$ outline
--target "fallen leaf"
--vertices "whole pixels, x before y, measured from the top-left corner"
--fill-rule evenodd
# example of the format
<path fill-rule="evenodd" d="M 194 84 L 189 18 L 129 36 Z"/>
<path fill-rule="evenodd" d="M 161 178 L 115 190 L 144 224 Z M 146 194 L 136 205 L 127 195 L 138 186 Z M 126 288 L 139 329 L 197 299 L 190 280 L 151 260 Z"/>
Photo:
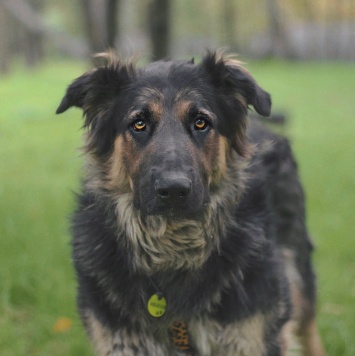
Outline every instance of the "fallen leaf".
<path fill-rule="evenodd" d="M 53 326 L 53 331 L 56 333 L 63 333 L 69 330 L 72 326 L 72 320 L 68 318 L 64 317 L 61 317 L 60 319 L 59 317 Z"/>

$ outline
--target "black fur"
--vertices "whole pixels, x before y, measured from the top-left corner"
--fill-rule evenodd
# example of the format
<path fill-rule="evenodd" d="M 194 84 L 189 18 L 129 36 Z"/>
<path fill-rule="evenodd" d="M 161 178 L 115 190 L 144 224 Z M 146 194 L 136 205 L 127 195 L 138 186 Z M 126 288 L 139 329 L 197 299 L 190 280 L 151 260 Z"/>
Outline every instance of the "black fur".
<path fill-rule="evenodd" d="M 248 104 L 263 116 L 270 116 L 271 98 L 239 64 L 214 53 L 208 53 L 199 65 L 192 62 L 157 62 L 139 69 L 119 61 L 85 74 L 71 85 L 57 111 L 61 113 L 73 105 L 84 109 L 87 134 L 86 151 L 90 158 L 90 173 L 78 198 L 78 207 L 72 219 L 73 245 L 73 258 L 78 278 L 78 307 L 84 322 L 95 343 L 92 315 L 111 336 L 106 341 L 108 354 L 129 355 L 154 355 L 149 342 L 142 341 L 147 337 L 161 354 L 179 354 L 168 341 L 168 328 L 174 321 L 183 320 L 191 327 L 201 320 L 223 329 L 233 325 L 237 327 L 257 315 L 263 327 L 261 355 L 281 355 L 281 330 L 294 313 L 290 289 L 293 282 L 287 274 L 283 251 L 290 251 L 295 257 L 295 265 L 302 282 L 299 292 L 307 302 L 308 307 L 298 322 L 303 325 L 314 318 L 315 293 L 314 278 L 310 261 L 312 248 L 305 225 L 304 197 L 297 173 L 297 168 L 287 140 L 271 133 L 254 121 L 246 125 Z M 191 267 L 167 265 L 150 269 L 139 264 L 140 257 L 132 240 L 131 232 L 125 230 L 122 215 L 137 213 L 145 224 L 149 224 L 149 216 L 161 215 L 169 224 L 188 218 L 203 224 L 206 256 L 201 263 Z M 132 171 L 131 188 L 123 187 L 110 190 L 105 184 L 108 180 L 105 169 L 114 155 L 116 137 L 130 137 L 138 154 L 151 144 L 152 154 L 139 161 L 138 173 Z M 204 108 L 213 114 L 211 132 L 199 133 L 177 125 L 174 103 L 180 92 L 188 89 L 187 99 L 193 102 L 197 109 Z M 212 143 L 206 143 L 212 136 L 225 138 L 227 145 L 226 175 L 209 184 L 207 174 L 201 167 L 201 161 L 205 150 L 212 148 Z M 169 198 L 154 196 L 157 183 L 166 178 L 166 171 L 174 173 L 172 182 L 181 185 L 181 180 L 191 182 L 191 197 Z M 245 354 L 244 340 L 233 339 L 233 345 L 214 345 L 202 352 L 197 340 L 191 340 L 195 355 Z M 158 123 L 147 117 L 142 94 L 147 87 L 160 93 L 163 113 Z M 153 318 L 147 311 L 147 302 L 150 296 L 159 291 L 167 300 L 166 314 L 160 318 Z M 144 107 L 139 113 L 150 126 L 142 136 L 131 130 L 128 112 L 134 107 Z M 146 196 L 135 198 L 133 213 L 125 209 L 120 216 L 121 205 L 117 201 L 125 194 L 132 194 L 143 185 Z M 170 153 L 168 135 L 177 135 L 183 144 L 176 143 L 181 156 Z M 216 209 L 206 218 L 210 204 L 218 200 Z M 192 108 L 185 116 L 201 117 Z M 164 159 L 163 152 L 174 164 L 172 169 Z M 197 259 L 196 251 L 191 249 L 191 260 Z M 139 345 L 131 340 L 133 334 L 141 341 Z M 99 353 L 107 352 L 97 343 L 96 347 Z M 150 209 L 145 206 L 156 200 L 154 207 Z M 186 145 L 192 145 L 192 151 L 184 151 Z M 197 152 L 192 163 L 190 152 Z M 160 135 L 158 130 L 163 124 L 165 128 Z M 111 341 L 119 334 L 119 341 Z M 192 234 L 186 225 L 186 234 Z M 126 150 L 131 149 L 127 140 Z M 192 205 L 191 213 L 185 214 Z M 129 164 L 124 159 L 122 165 Z"/>

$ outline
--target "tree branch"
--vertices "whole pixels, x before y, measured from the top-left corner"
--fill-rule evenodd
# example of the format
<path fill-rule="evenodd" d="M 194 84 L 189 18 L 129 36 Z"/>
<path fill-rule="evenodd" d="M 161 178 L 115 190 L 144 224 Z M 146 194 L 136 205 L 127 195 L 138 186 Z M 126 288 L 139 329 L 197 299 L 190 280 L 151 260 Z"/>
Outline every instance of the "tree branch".
<path fill-rule="evenodd" d="M 72 56 L 81 58 L 87 55 L 89 51 L 87 46 L 84 42 L 77 39 L 64 32 L 51 27 L 45 23 L 43 16 L 33 9 L 26 1 L 20 0 L 0 0 L 8 12 L 22 24 L 27 28 L 27 30 L 36 34 L 40 34 L 48 38 L 50 38 L 55 46 L 64 53 Z"/>

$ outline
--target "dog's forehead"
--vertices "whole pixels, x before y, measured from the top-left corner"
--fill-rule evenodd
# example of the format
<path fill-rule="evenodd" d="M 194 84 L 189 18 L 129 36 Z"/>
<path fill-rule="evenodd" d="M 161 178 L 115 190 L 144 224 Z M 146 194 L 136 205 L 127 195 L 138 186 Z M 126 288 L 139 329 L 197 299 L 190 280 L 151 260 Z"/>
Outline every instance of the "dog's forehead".
<path fill-rule="evenodd" d="M 157 62 L 153 62 L 145 67 L 141 68 L 135 84 L 134 82 L 135 91 L 142 100 L 166 102 L 168 101 L 175 102 L 179 100 L 195 100 L 202 101 L 203 99 L 207 83 L 205 83 L 197 66 L 190 62 L 176 61 L 161 61 Z"/>

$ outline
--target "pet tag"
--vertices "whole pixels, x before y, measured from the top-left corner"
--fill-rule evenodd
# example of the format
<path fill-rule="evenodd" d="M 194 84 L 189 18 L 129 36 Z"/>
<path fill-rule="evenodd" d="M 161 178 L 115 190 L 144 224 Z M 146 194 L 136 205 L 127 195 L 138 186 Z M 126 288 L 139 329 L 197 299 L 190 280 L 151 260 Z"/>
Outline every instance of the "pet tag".
<path fill-rule="evenodd" d="M 153 316 L 154 317 L 160 317 L 164 315 L 166 310 L 166 304 L 167 306 L 166 300 L 164 297 L 160 296 L 157 294 L 153 294 L 148 301 L 147 307 L 148 309 L 149 314 Z"/>

